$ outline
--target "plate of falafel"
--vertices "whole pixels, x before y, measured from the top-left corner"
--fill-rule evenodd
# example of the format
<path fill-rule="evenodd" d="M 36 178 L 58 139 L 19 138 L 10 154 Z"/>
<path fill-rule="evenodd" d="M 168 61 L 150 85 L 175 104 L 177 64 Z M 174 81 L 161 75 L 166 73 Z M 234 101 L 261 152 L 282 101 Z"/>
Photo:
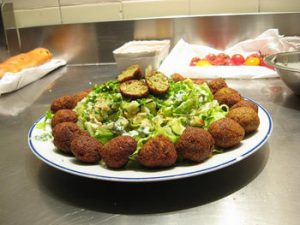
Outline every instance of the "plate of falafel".
<path fill-rule="evenodd" d="M 29 131 L 28 142 L 33 153 L 40 159 L 51 166 L 63 171 L 80 176 L 104 180 L 130 182 L 145 182 L 178 179 L 203 174 L 217 170 L 233 164 L 247 157 L 259 149 L 266 142 L 272 131 L 272 120 L 268 112 L 261 106 L 252 100 L 245 98 L 237 91 L 229 87 L 224 79 L 215 79 L 208 82 L 198 79 L 188 79 L 180 75 L 176 74 L 170 78 L 158 71 L 154 71 L 149 66 L 143 73 L 138 65 L 132 65 L 118 75 L 116 79 L 97 85 L 93 89 L 83 91 L 67 96 L 62 96 L 53 100 L 49 110 L 39 119 L 35 122 Z"/>

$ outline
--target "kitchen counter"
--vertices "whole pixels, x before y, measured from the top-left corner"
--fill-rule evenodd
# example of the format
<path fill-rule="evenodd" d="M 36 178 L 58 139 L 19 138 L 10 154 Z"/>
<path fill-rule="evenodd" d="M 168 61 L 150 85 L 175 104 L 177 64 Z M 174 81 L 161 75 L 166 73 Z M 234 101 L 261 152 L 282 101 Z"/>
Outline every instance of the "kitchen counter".
<path fill-rule="evenodd" d="M 157 224 L 164 225 L 185 224 L 278 225 L 288 224 L 293 225 L 299 224 L 300 198 L 299 188 L 300 184 L 300 153 L 298 144 L 300 135 L 300 97 L 295 95 L 278 79 L 252 80 L 227 80 L 228 84 L 244 95 L 254 100 L 266 108 L 270 113 L 274 124 L 273 131 L 269 139 L 257 152 L 233 165 L 207 174 L 178 180 L 148 183 L 126 183 L 110 182 L 80 177 L 60 171 L 45 164 L 33 155 L 27 143 L 27 134 L 33 123 L 48 109 L 53 99 L 62 95 L 72 94 L 102 82 L 116 77 L 117 71 L 115 64 L 102 64 L 104 65 L 72 66 L 60 68 L 35 83 L 31 84 L 16 92 L 0 96 L 0 149 L 1 153 L 0 162 L 0 224 L 10 225 L 17 224 L 27 225 L 98 224 Z"/>

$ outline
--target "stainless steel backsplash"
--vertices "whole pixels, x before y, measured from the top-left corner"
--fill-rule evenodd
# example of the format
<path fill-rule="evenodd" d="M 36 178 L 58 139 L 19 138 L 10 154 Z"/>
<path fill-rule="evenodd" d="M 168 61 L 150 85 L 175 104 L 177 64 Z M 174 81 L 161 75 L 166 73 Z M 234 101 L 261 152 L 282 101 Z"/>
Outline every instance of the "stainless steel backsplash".
<path fill-rule="evenodd" d="M 281 35 L 289 36 L 300 35 L 300 13 L 279 13 L 275 14 L 258 14 L 236 15 L 200 16 L 153 19 L 134 20 L 128 21 L 106 22 L 80 24 L 60 25 L 19 29 L 21 46 L 21 51 L 26 51 L 36 47 L 41 46 L 48 48 L 54 52 L 55 56 L 65 58 L 69 64 L 88 64 L 114 62 L 112 51 L 128 41 L 135 40 L 170 39 L 173 46 L 181 37 L 191 43 L 207 45 L 219 49 L 224 49 L 240 41 L 254 37 L 266 30 L 270 28 L 278 28 Z"/>

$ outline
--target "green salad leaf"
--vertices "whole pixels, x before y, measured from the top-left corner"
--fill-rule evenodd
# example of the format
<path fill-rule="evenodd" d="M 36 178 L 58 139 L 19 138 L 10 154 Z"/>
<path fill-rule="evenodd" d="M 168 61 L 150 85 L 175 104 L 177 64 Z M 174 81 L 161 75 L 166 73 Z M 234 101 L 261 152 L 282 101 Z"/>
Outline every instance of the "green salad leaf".
<path fill-rule="evenodd" d="M 174 144 L 187 126 L 201 127 L 207 129 L 212 122 L 225 117 L 229 110 L 227 106 L 218 104 L 206 83 L 200 84 L 194 84 L 190 78 L 182 81 L 176 82 L 170 80 L 170 86 L 168 92 L 162 96 L 149 95 L 143 98 L 132 100 L 128 98 L 124 98 L 119 91 L 119 82 L 112 80 L 100 85 L 96 85 L 86 98 L 79 102 L 74 110 L 78 116 L 78 124 L 89 132 L 94 137 L 103 143 L 107 142 L 113 138 L 120 135 L 129 135 L 136 139 L 138 148 L 129 158 L 134 159 L 143 145 L 151 138 L 159 135 L 163 135 L 170 139 Z"/>

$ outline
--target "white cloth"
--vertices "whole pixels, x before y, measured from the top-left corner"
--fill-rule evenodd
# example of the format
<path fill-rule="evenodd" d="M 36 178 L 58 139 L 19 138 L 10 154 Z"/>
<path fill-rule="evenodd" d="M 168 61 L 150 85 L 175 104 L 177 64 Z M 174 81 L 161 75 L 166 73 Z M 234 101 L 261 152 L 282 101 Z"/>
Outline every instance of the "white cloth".
<path fill-rule="evenodd" d="M 245 57 L 251 54 L 256 53 L 259 51 L 263 54 L 272 54 L 289 51 L 295 51 L 299 45 L 300 37 L 296 37 L 290 38 L 279 35 L 278 29 L 270 29 L 257 36 L 256 38 L 243 41 L 223 51 L 205 46 L 195 45 L 187 43 L 183 39 L 179 40 L 170 53 L 165 59 L 158 70 L 169 76 L 175 73 L 178 73 L 186 77 L 193 78 L 212 79 L 221 77 L 225 78 L 244 79 L 270 78 L 279 76 L 274 70 L 261 66 L 207 66 L 201 67 L 193 66 L 189 66 L 191 59 L 196 56 L 203 57 L 210 53 L 216 54 L 223 52 L 229 55 L 237 54 L 241 54 Z"/>
<path fill-rule="evenodd" d="M 5 74 L 0 81 L 0 94 L 11 92 L 19 89 L 41 78 L 50 72 L 57 68 L 66 64 L 66 61 L 62 59 L 52 59 L 52 60 L 48 62 L 37 67 L 27 68 L 17 73 L 5 73 Z"/>

